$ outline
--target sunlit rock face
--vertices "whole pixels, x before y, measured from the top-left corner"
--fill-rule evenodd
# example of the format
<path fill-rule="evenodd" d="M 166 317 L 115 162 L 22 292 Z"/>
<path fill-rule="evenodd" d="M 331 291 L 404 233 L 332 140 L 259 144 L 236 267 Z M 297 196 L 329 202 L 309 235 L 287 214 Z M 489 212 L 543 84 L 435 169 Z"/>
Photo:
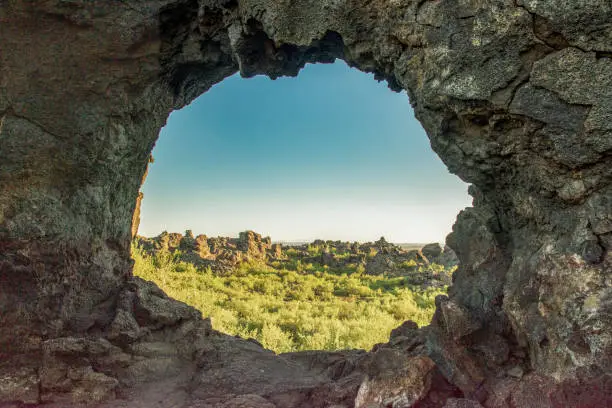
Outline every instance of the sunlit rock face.
<path fill-rule="evenodd" d="M 412 406 L 419 400 L 425 406 L 544 407 L 601 407 L 611 405 L 612 333 L 612 6 L 608 0 L 476 0 L 274 1 L 270 0 L 46 1 L 7 0 L 0 5 L 0 401 L 58 406 L 100 401 L 101 406 L 270 407 Z M 215 333 L 193 309 L 169 299 L 153 285 L 131 277 L 130 244 L 132 219 L 139 187 L 155 140 L 170 111 L 182 107 L 230 74 L 296 75 L 306 62 L 331 62 L 335 57 L 385 80 L 393 90 L 405 89 L 434 149 L 452 172 L 471 184 L 474 205 L 460 214 L 447 243 L 462 261 L 448 298 L 439 298 L 432 325 L 374 351 L 275 356 L 255 344 Z M 398 383 L 391 384 L 389 370 L 398 370 Z M 422 379 L 405 366 L 422 371 Z"/>

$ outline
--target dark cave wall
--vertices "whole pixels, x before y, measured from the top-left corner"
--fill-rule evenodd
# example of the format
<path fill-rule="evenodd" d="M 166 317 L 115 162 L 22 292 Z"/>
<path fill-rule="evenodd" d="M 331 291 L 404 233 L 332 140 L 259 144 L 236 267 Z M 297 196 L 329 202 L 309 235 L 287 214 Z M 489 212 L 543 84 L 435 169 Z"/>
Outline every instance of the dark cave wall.
<path fill-rule="evenodd" d="M 50 1 L 38 3 L 13 0 L 0 4 L 0 260 L 0 343 L 14 359 L 40 352 L 40 343 L 57 337 L 90 335 L 106 338 L 122 304 L 119 300 L 131 281 L 130 238 L 136 199 L 153 144 L 170 111 L 182 107 L 230 74 L 296 75 L 306 62 L 332 62 L 336 57 L 387 82 L 393 90 L 405 89 L 436 151 L 451 171 L 470 184 L 475 206 L 460 213 L 448 242 L 462 260 L 448 298 L 440 298 L 433 324 L 424 330 L 428 352 L 445 376 L 467 394 L 490 406 L 504 374 L 517 365 L 527 375 L 513 387 L 537 382 L 533 376 L 550 379 L 550 387 L 565 380 L 602 378 L 610 375 L 612 348 L 612 265 L 612 165 L 612 6 L 603 0 L 583 2 L 477 0 L 421 1 L 156 1 Z"/>

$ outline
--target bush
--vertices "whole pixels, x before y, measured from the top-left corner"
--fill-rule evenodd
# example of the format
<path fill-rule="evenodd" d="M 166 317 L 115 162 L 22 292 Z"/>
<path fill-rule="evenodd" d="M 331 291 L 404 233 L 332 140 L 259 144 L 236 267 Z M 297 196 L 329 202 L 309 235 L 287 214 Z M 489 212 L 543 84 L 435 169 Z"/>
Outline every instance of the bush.
<path fill-rule="evenodd" d="M 245 263 L 231 273 L 222 276 L 214 274 L 208 269 L 198 269 L 191 264 L 179 261 L 169 253 L 160 253 L 154 256 L 147 255 L 139 247 L 133 247 L 134 274 L 154 282 L 170 296 L 194 306 L 206 316 L 210 316 L 215 329 L 228 334 L 254 338 L 268 348 L 276 352 L 284 352 L 317 349 L 331 350 L 360 348 L 369 350 L 374 344 L 387 341 L 391 330 L 407 319 L 413 320 L 420 325 L 428 324 L 434 311 L 434 297 L 443 291 L 422 291 L 406 287 L 404 278 L 387 278 L 367 275 L 362 272 L 330 273 L 327 269 L 309 265 L 300 265 L 301 272 L 275 268 L 258 263 Z"/>

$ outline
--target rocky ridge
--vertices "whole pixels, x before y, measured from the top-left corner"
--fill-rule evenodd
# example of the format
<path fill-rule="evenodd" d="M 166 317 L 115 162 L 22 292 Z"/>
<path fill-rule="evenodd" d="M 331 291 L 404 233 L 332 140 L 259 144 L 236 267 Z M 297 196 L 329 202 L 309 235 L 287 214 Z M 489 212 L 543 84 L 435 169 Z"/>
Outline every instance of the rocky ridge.
<path fill-rule="evenodd" d="M 197 266 L 209 267 L 217 271 L 230 270 L 242 262 L 257 261 L 265 261 L 282 257 L 282 244 L 272 244 L 270 237 L 263 238 L 260 234 L 250 231 L 241 232 L 238 238 L 220 237 L 210 238 L 202 234 L 194 236 L 191 230 L 187 230 L 185 234 L 164 232 L 156 237 L 148 238 L 139 236 L 135 237 L 135 244 L 151 254 L 166 252 L 177 255 L 180 260 L 192 263 Z"/>
<path fill-rule="evenodd" d="M 316 240 L 311 243 L 296 245 L 284 246 L 280 243 L 273 243 L 269 237 L 264 237 L 252 231 L 241 232 L 238 238 L 218 237 L 210 238 L 202 234 L 195 237 L 190 229 L 183 234 L 164 232 L 155 237 L 149 238 L 138 236 L 134 239 L 135 244 L 150 254 L 169 253 L 179 260 L 191 263 L 198 267 L 209 268 L 218 273 L 229 273 L 241 263 L 260 262 L 273 267 L 282 267 L 288 263 L 297 261 L 307 264 L 316 264 L 340 271 L 361 268 L 365 273 L 373 275 L 402 276 L 411 276 L 416 284 L 431 286 L 449 285 L 453 268 L 457 265 L 458 261 L 453 251 L 447 247 L 443 248 L 437 243 L 428 244 L 416 249 L 404 250 L 400 246 L 387 242 L 382 236 L 378 241 L 365 243 L 324 240 Z M 441 267 L 439 273 L 420 271 L 431 264 L 436 264 Z"/>

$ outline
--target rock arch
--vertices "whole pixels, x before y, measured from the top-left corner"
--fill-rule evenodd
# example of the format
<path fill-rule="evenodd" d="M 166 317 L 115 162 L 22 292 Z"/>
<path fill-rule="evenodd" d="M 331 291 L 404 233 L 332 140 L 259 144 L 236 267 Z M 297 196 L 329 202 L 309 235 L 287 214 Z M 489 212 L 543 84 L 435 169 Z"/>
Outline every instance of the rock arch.
<path fill-rule="evenodd" d="M 612 8 L 607 1 L 407 0 L 270 1 L 266 0 L 46 1 L 9 0 L 0 4 L 0 270 L 0 401 L 60 404 L 122 397 L 111 404 L 201 406 L 326 406 L 333 403 L 360 406 L 389 397 L 405 403 L 421 397 L 433 406 L 452 396 L 464 396 L 490 407 L 562 406 L 611 404 L 612 260 L 612 165 Z M 154 142 L 170 111 L 182 107 L 230 74 L 296 75 L 306 62 L 327 62 L 336 58 L 387 81 L 392 89 L 406 89 L 435 150 L 453 173 L 470 183 L 475 206 L 461 213 L 448 240 L 462 262 L 448 298 L 440 298 L 432 325 L 418 331 L 407 325 L 396 340 L 371 352 L 318 353 L 276 357 L 252 343 L 215 334 L 193 309 L 169 299 L 152 285 L 131 278 L 129 248 L 132 216 L 139 187 Z M 405 380 L 401 396 L 388 384 L 399 377 Z"/>

